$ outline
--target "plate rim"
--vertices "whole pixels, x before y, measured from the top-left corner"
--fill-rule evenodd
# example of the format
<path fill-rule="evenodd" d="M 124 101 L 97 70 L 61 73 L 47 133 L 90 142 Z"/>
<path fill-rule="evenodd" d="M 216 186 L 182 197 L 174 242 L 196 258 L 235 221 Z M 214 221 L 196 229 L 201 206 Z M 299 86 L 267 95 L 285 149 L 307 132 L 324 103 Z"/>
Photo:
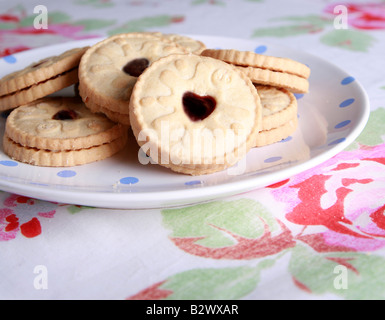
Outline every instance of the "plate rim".
<path fill-rule="evenodd" d="M 361 94 L 364 102 L 359 110 L 360 116 L 357 125 L 351 129 L 344 142 L 334 145 L 317 155 L 288 167 L 280 169 L 258 177 L 242 179 L 235 181 L 226 181 L 212 185 L 197 185 L 188 189 L 170 190 L 159 190 L 155 192 L 128 192 L 129 188 L 124 192 L 111 192 L 80 190 L 76 190 L 76 198 L 73 191 L 64 189 L 52 189 L 42 195 L 41 191 L 47 191 L 43 186 L 23 184 L 8 180 L 0 176 L 0 186 L 1 190 L 45 201 L 58 202 L 68 204 L 115 209 L 144 209 L 167 208 L 185 206 L 214 200 L 264 187 L 286 179 L 317 166 L 336 155 L 353 142 L 366 126 L 370 113 L 370 102 L 367 92 L 359 81 L 355 78 L 355 83 Z M 91 45 L 105 39 L 106 37 L 92 38 L 72 41 L 36 48 L 13 54 L 12 56 L 20 57 L 33 55 L 48 49 L 58 51 L 62 48 Z M 327 64 L 343 73 L 348 74 L 344 69 L 320 57 L 305 51 L 299 51 L 292 48 L 264 42 L 265 45 L 307 56 Z M 253 39 L 226 37 L 220 36 L 183 34 L 193 38 L 223 41 L 252 43 Z M 128 198 L 128 194 L 135 194 L 135 202 Z M 256 40 L 255 45 L 261 42 Z M 54 200 L 55 196 L 61 199 Z M 145 206 L 139 203 L 146 202 Z"/>

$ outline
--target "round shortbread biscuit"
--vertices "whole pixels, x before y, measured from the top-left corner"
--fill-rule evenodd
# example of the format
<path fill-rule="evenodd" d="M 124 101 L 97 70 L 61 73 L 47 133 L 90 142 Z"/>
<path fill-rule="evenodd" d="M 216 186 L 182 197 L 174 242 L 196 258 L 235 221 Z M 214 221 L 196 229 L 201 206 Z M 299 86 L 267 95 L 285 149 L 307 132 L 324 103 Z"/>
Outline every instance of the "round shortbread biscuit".
<path fill-rule="evenodd" d="M 25 147 L 13 141 L 6 135 L 3 136 L 3 146 L 4 152 L 14 160 L 33 165 L 49 167 L 65 167 L 81 165 L 105 159 L 112 156 L 123 149 L 127 142 L 127 134 L 126 134 L 110 142 L 89 148 L 75 150 L 57 151 L 51 151 L 49 150 Z"/>
<path fill-rule="evenodd" d="M 309 83 L 307 79 L 292 74 L 275 71 L 253 67 L 243 67 L 237 66 L 237 68 L 246 74 L 254 84 L 259 84 L 279 87 L 284 88 L 294 93 L 307 93 L 309 89 Z"/>
<path fill-rule="evenodd" d="M 123 114 L 109 110 L 103 107 L 98 105 L 95 103 L 91 101 L 87 101 L 87 106 L 92 112 L 97 113 L 101 113 L 103 114 L 111 120 L 126 126 L 130 126 L 129 114 Z"/>
<path fill-rule="evenodd" d="M 292 74 L 304 78 L 308 78 L 310 74 L 310 68 L 304 64 L 295 60 L 283 57 L 276 57 L 267 55 L 259 54 L 249 51 L 241 51 L 233 49 L 206 49 L 200 54 L 204 56 L 209 56 L 236 65 L 246 67 L 254 67 L 264 69 Z"/>
<path fill-rule="evenodd" d="M 179 45 L 183 47 L 190 53 L 196 54 L 200 54 L 202 51 L 206 49 L 206 45 L 201 41 L 190 37 L 188 36 L 171 33 L 169 34 L 156 31 L 152 32 L 140 32 L 143 34 L 147 34 L 155 36 L 172 41 Z"/>
<path fill-rule="evenodd" d="M 241 72 L 231 65 L 219 60 L 197 55 L 173 55 L 158 60 L 145 70 L 138 80 L 132 93 L 130 104 L 130 120 L 132 129 L 138 143 L 142 149 L 146 153 L 157 163 L 174 171 L 186 174 L 195 175 L 211 173 L 222 170 L 233 165 L 245 156 L 251 147 L 255 146 L 256 137 L 261 128 L 262 114 L 262 108 L 257 91 L 249 79 Z"/>
<path fill-rule="evenodd" d="M 89 47 L 84 47 L 80 48 L 76 48 L 68 50 L 61 54 L 56 56 L 51 56 L 31 64 L 25 68 L 4 76 L 0 81 L 0 96 L 4 96 L 18 91 L 24 89 L 26 89 L 39 83 L 58 76 L 59 75 L 78 67 L 81 57 L 88 48 Z"/>
<path fill-rule="evenodd" d="M 187 50 L 172 42 L 150 34 L 140 33 L 128 33 L 126 34 L 119 34 L 108 38 L 92 46 L 84 55 L 81 60 L 79 68 L 79 92 L 86 104 L 90 101 L 106 109 L 122 114 L 129 114 L 128 108 L 130 96 L 133 88 L 139 75 L 153 62 L 161 57 L 178 53 L 188 53 Z"/>
<path fill-rule="evenodd" d="M 296 131 L 298 124 L 298 120 L 297 116 L 295 116 L 284 124 L 278 127 L 267 130 L 263 130 L 258 134 L 256 142 L 255 147 L 260 147 L 272 144 L 280 141 L 287 138 L 288 137 Z"/>
<path fill-rule="evenodd" d="M 206 49 L 206 45 L 203 42 L 193 38 L 187 36 L 176 34 L 161 34 L 160 36 L 164 38 L 172 41 L 185 48 L 190 52 L 195 54 L 199 54 L 204 50 Z"/>
<path fill-rule="evenodd" d="M 48 150 L 53 151 L 63 151 L 85 149 L 109 143 L 127 134 L 127 127 L 111 121 L 102 114 L 95 114 L 84 105 L 80 98 L 67 98 L 56 97 L 54 98 L 43 98 L 26 105 L 21 106 L 10 113 L 6 120 L 5 133 L 10 139 L 24 147 Z"/>
<path fill-rule="evenodd" d="M 263 109 L 262 110 L 262 130 L 269 130 L 280 126 L 284 124 L 297 115 L 298 108 L 296 99 L 294 95 L 286 89 L 268 86 L 255 85 L 259 95 Z"/>
<path fill-rule="evenodd" d="M 44 97 L 48 95 L 70 86 L 78 82 L 78 70 L 76 67 L 75 69 L 68 71 L 53 77 L 46 81 L 43 81 L 29 87 L 6 95 L 0 96 L 0 111 L 10 110 Z"/>

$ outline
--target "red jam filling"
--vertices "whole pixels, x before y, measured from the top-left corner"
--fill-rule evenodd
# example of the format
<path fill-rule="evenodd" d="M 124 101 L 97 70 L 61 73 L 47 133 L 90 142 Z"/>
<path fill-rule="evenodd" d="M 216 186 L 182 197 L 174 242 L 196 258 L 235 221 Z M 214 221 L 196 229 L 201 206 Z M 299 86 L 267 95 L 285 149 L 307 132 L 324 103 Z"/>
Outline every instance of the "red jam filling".
<path fill-rule="evenodd" d="M 182 100 L 184 111 L 187 115 L 192 121 L 199 121 L 203 120 L 209 116 L 215 109 L 216 105 L 216 100 L 212 97 L 208 95 L 206 96 L 201 96 L 192 92 L 187 92 L 183 94 Z"/>
<path fill-rule="evenodd" d="M 130 61 L 123 67 L 123 71 L 129 75 L 135 77 L 139 77 L 143 72 L 149 65 L 150 64 L 148 59 L 144 58 L 139 58 Z"/>
<path fill-rule="evenodd" d="M 77 118 L 77 114 L 75 111 L 71 110 L 64 109 L 59 111 L 54 115 L 53 115 L 52 119 L 57 120 L 73 120 Z"/>

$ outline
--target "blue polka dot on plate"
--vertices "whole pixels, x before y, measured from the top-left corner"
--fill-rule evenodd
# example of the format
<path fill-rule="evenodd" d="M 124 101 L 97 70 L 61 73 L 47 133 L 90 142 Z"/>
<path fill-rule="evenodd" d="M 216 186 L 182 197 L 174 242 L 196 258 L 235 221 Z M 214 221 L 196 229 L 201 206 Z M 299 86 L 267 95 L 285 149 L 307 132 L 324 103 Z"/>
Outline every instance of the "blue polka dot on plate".
<path fill-rule="evenodd" d="M 347 76 L 349 77 L 345 77 L 341 82 L 342 85 L 347 85 L 355 81 L 355 78 L 351 76 Z"/>
<path fill-rule="evenodd" d="M 3 56 L 3 60 L 8 63 L 13 64 L 17 62 L 16 56 L 15 58 L 13 55 L 9 55 L 4 57 Z"/>
<path fill-rule="evenodd" d="M 340 103 L 339 107 L 342 108 L 344 108 L 351 105 L 355 100 L 354 98 L 350 98 L 348 99 L 347 99 Z"/>
<path fill-rule="evenodd" d="M 193 180 L 191 181 L 185 182 L 185 185 L 190 186 L 194 185 L 198 185 L 202 184 L 202 181 L 198 180 Z"/>
<path fill-rule="evenodd" d="M 294 95 L 297 100 L 303 98 L 304 96 L 304 94 L 296 93 L 294 93 Z"/>
<path fill-rule="evenodd" d="M 292 136 L 288 136 L 287 138 L 283 139 L 280 141 L 281 143 L 290 141 L 291 139 L 292 141 Z"/>
<path fill-rule="evenodd" d="M 351 120 L 346 120 L 344 121 L 343 121 L 339 123 L 336 125 L 335 124 L 335 129 L 343 128 L 344 127 L 350 124 L 351 122 Z"/>
<path fill-rule="evenodd" d="M 13 167 L 18 166 L 18 163 L 14 161 L 8 160 L 2 160 L 1 162 L 0 160 L 0 165 L 6 166 L 9 167 Z"/>
<path fill-rule="evenodd" d="M 265 163 L 270 163 L 278 161 L 282 159 L 282 157 L 278 156 L 274 157 L 271 157 L 264 160 Z"/>
<path fill-rule="evenodd" d="M 135 184 L 139 182 L 139 179 L 135 177 L 130 177 L 130 176 L 128 177 L 124 177 L 119 180 L 120 183 L 123 184 Z"/>
<path fill-rule="evenodd" d="M 345 141 L 347 139 L 343 137 L 344 138 L 340 138 L 333 141 L 328 144 L 328 146 L 330 146 L 338 144 Z"/>
<path fill-rule="evenodd" d="M 64 178 L 68 178 L 73 177 L 76 175 L 76 172 L 72 170 L 62 170 L 57 173 L 57 176 Z"/>
<path fill-rule="evenodd" d="M 255 53 L 260 54 L 261 54 L 267 51 L 267 46 L 263 45 L 259 45 L 261 46 L 256 47 L 254 50 Z"/>

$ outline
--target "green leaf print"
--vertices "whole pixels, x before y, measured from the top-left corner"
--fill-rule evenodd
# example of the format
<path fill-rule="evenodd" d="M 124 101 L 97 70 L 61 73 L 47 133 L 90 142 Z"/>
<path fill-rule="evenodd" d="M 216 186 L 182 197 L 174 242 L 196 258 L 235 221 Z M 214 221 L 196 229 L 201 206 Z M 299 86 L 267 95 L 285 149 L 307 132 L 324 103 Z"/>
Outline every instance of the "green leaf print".
<path fill-rule="evenodd" d="M 314 33 L 323 30 L 317 26 L 309 25 L 303 25 L 299 25 L 283 26 L 263 28 L 257 29 L 252 33 L 252 37 L 285 37 L 305 34 L 310 33 Z"/>
<path fill-rule="evenodd" d="M 267 36 L 274 37 L 285 37 L 319 32 L 323 31 L 324 27 L 325 26 L 331 23 L 331 21 L 322 17 L 314 15 L 309 15 L 305 16 L 290 16 L 277 19 L 272 19 L 271 21 L 279 20 L 280 21 L 285 20 L 290 21 L 295 23 L 291 25 L 289 25 L 263 28 L 255 29 L 252 35 L 254 37 L 263 37 Z"/>
<path fill-rule="evenodd" d="M 115 24 L 116 20 L 111 20 L 91 19 L 82 19 L 84 20 L 79 20 L 74 22 L 73 25 L 79 25 L 84 27 L 83 31 L 90 31 L 92 30 L 104 28 L 112 25 Z"/>
<path fill-rule="evenodd" d="M 131 20 L 118 27 L 113 29 L 108 32 L 109 35 L 112 35 L 120 33 L 131 32 L 137 32 L 144 31 L 150 28 L 169 26 L 172 23 L 181 21 L 184 18 L 180 16 L 161 15 L 157 15 L 159 16 L 154 16 Z"/>
<path fill-rule="evenodd" d="M 361 253 L 336 253 L 320 254 L 304 246 L 298 245 L 293 249 L 289 266 L 289 270 L 296 282 L 298 286 L 314 294 L 324 294 L 331 293 L 346 299 L 381 299 L 385 298 L 385 280 L 382 276 L 385 271 L 385 259 L 382 257 Z"/>
<path fill-rule="evenodd" d="M 52 12 L 48 11 L 48 24 L 52 23 L 53 24 L 57 24 L 69 22 L 71 19 L 69 15 L 63 12 L 58 11 L 54 11 Z M 32 15 L 26 16 L 26 17 L 21 20 L 20 19 L 19 25 L 20 27 L 24 27 L 33 26 L 35 17 L 38 15 L 34 14 Z"/>
<path fill-rule="evenodd" d="M 67 211 L 72 214 L 78 213 L 79 212 L 85 209 L 94 209 L 94 207 L 85 206 L 75 205 L 70 205 L 68 206 L 67 207 Z"/>
<path fill-rule="evenodd" d="M 10 23 L 6 22 L 8 23 L 0 23 L 0 30 L 12 30 L 16 28 L 17 28 L 17 24 L 15 23 Z"/>
<path fill-rule="evenodd" d="M 76 0 L 75 3 L 75 4 L 92 6 L 96 8 L 101 8 L 110 7 L 114 6 L 114 3 L 108 0 Z"/>
<path fill-rule="evenodd" d="M 250 199 L 241 199 L 230 202 L 220 201 L 197 205 L 179 209 L 168 209 L 162 211 L 163 223 L 166 227 L 172 230 L 171 237 L 202 237 L 195 242 L 206 247 L 220 247 L 233 245 L 236 241 L 223 230 L 248 238 L 256 238 L 262 236 L 264 232 L 264 225 L 263 221 L 269 225 L 271 231 L 277 230 L 278 226 L 277 222 L 261 204 Z"/>
<path fill-rule="evenodd" d="M 245 266 L 221 268 L 202 268 L 189 270 L 175 274 L 165 280 L 152 285 L 129 297 L 126 299 L 133 300 L 193 300 L 197 299 L 204 300 L 210 300 L 214 299 L 223 300 L 233 300 L 242 298 L 254 291 L 259 284 L 261 272 L 265 269 L 270 268 L 277 262 L 271 259 L 267 259 L 259 262 L 256 266 Z"/>
<path fill-rule="evenodd" d="M 270 20 L 273 21 L 288 21 L 293 24 L 267 27 L 263 28 L 255 29 L 252 34 L 252 37 L 286 37 L 306 34 L 323 33 L 320 38 L 321 42 L 329 46 L 338 47 L 346 50 L 366 52 L 376 39 L 367 33 L 361 31 L 349 29 L 334 29 L 334 19 L 322 16 L 312 15 L 306 15 L 304 16 L 293 16 L 281 17 Z"/>
<path fill-rule="evenodd" d="M 49 22 L 54 23 L 63 23 L 67 22 L 71 20 L 69 15 L 63 12 L 48 12 L 48 16 Z"/>
<path fill-rule="evenodd" d="M 352 144 L 347 147 L 346 150 L 352 150 L 357 149 L 360 145 L 373 146 L 384 143 L 385 131 L 385 125 L 384 127 L 385 119 L 385 108 L 379 108 L 376 110 L 371 112 L 369 118 L 368 122 L 365 128 Z"/>
<path fill-rule="evenodd" d="M 48 24 L 56 24 L 69 23 L 75 26 L 82 26 L 84 31 L 89 31 L 104 28 L 112 25 L 117 22 L 115 20 L 93 19 L 85 19 L 74 21 L 72 21 L 70 16 L 65 13 L 57 11 L 58 12 L 48 12 Z M 24 27 L 33 26 L 34 20 L 36 17 L 36 15 L 32 15 L 24 18 L 20 21 L 20 27 Z"/>
<path fill-rule="evenodd" d="M 320 40 L 325 44 L 332 46 L 341 48 L 353 51 L 359 51 L 364 52 L 368 51 L 368 49 L 372 44 L 375 39 L 373 37 L 366 33 L 359 31 L 347 29 L 335 29 L 323 35 Z"/>
<path fill-rule="evenodd" d="M 258 202 L 248 199 L 240 199 L 233 201 L 218 201 L 202 204 L 180 209 L 171 209 L 162 211 L 164 225 L 171 230 L 170 240 L 180 249 L 190 254 L 213 259 L 248 260 L 274 255 L 294 246 L 295 242 L 292 233 L 281 221 L 277 220 Z"/>
<path fill-rule="evenodd" d="M 323 27 L 329 25 L 333 25 L 333 20 L 316 15 L 307 15 L 305 16 L 290 16 L 278 18 L 274 18 L 270 20 L 273 21 L 277 21 L 275 20 L 284 21 L 289 21 L 294 22 L 297 24 L 302 24 L 303 26 L 310 25 L 314 26 Z"/>
<path fill-rule="evenodd" d="M 259 280 L 259 268 L 241 267 L 236 268 L 210 269 L 198 269 L 186 271 L 175 275 L 168 279 L 160 288 L 174 292 L 167 299 L 174 299 L 178 300 L 189 299 L 238 299 L 253 291 L 256 287 Z"/>

